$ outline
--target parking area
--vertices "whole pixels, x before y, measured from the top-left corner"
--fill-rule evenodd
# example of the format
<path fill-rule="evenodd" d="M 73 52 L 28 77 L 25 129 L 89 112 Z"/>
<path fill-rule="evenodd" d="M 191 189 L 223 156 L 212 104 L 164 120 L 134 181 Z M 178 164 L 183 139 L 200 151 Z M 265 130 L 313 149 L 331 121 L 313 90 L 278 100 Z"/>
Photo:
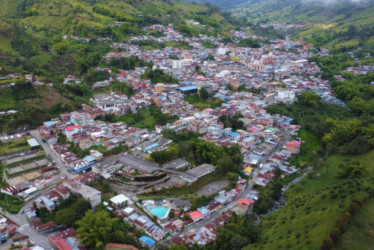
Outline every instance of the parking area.
<path fill-rule="evenodd" d="M 198 194 L 200 195 L 204 195 L 208 196 L 216 193 L 223 189 L 231 183 L 227 180 L 216 180 L 218 181 L 214 181 L 206 185 L 197 191 Z"/>

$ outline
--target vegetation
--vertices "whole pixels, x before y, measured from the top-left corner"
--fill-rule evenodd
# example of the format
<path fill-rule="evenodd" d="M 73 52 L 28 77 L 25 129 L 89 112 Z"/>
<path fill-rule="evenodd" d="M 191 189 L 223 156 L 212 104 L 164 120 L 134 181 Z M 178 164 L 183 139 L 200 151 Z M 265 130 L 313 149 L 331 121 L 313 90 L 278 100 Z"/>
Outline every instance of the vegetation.
<path fill-rule="evenodd" d="M 85 245 L 91 249 L 103 249 L 107 243 L 116 243 L 129 244 L 140 248 L 140 246 L 129 233 L 134 231 L 138 237 L 143 233 L 136 230 L 126 223 L 121 221 L 117 218 L 113 218 L 105 208 L 106 207 L 97 207 L 96 211 L 88 210 L 85 215 L 82 219 L 76 222 L 77 226 L 77 234 Z"/>
<path fill-rule="evenodd" d="M 238 44 L 239 47 L 246 47 L 255 48 L 259 48 L 261 47 L 260 43 L 256 40 L 255 40 L 252 38 L 244 38 L 246 39 L 242 39 Z"/>
<path fill-rule="evenodd" d="M 220 106 L 223 102 L 221 99 L 214 97 L 204 88 L 201 88 L 198 94 L 185 96 L 184 99 L 184 100 L 193 105 L 200 110 L 208 108 L 212 108 L 213 109 Z"/>
<path fill-rule="evenodd" d="M 351 223 L 346 232 L 342 234 L 334 249 L 341 249 L 345 250 L 350 249 L 369 249 L 373 245 L 374 241 L 371 236 L 371 233 L 374 229 L 373 212 L 374 214 L 374 199 L 370 199 L 367 203 L 363 204 L 359 211 L 352 217 Z"/>
<path fill-rule="evenodd" d="M 107 68 L 108 62 L 114 72 L 118 69 L 133 69 L 140 66 L 151 68 L 152 64 L 132 57 L 105 61 L 104 55 L 111 50 L 107 42 L 98 40 L 98 38 L 111 38 L 113 42 L 121 42 L 133 34 L 142 34 L 144 27 L 160 23 L 164 25 L 172 23 L 177 27 L 184 24 L 185 18 L 198 18 L 204 16 L 201 21 L 205 22 L 205 28 L 188 27 L 194 35 L 205 34 L 217 34 L 221 29 L 233 27 L 230 20 L 225 20 L 216 8 L 172 1 L 154 0 L 145 0 L 141 3 L 134 1 L 125 1 L 105 0 L 100 2 L 94 1 L 66 0 L 62 2 L 55 0 L 37 0 L 33 1 L 1 1 L 0 6 L 0 41 L 0 55 L 2 59 L 1 75 L 12 73 L 29 74 L 38 75 L 40 81 L 47 83 L 53 83 L 53 87 L 34 87 L 30 84 L 19 82 L 11 88 L 0 88 L 0 110 L 18 110 L 17 114 L 0 117 L 0 131 L 6 131 L 22 127 L 34 128 L 43 122 L 62 113 L 78 109 L 84 103 L 88 104 L 92 94 L 90 83 L 107 78 L 107 73 L 91 70 L 98 66 Z M 66 85 L 62 84 L 64 77 L 69 74 L 74 74 L 84 81 L 82 85 Z M 164 46 L 188 48 L 188 43 L 165 43 Z M 156 73 L 154 82 L 160 81 L 159 76 L 162 81 L 176 82 Z M 128 87 L 124 88 L 115 86 L 128 95 L 132 94 Z M 123 22 L 117 27 L 109 24 L 116 21 Z M 147 31 L 151 35 L 158 36 L 162 35 L 157 32 Z"/>
<path fill-rule="evenodd" d="M 139 59 L 138 57 L 132 56 L 130 57 L 121 57 L 120 59 L 112 58 L 109 63 L 110 63 L 110 65 L 119 69 L 128 70 L 133 70 L 138 67 L 151 67 L 153 63 L 149 63 Z"/>
<path fill-rule="evenodd" d="M 178 118 L 177 117 L 162 113 L 161 109 L 159 107 L 155 106 L 151 106 L 151 107 L 138 110 L 137 113 L 133 114 L 132 112 L 128 112 L 128 113 L 122 116 L 113 118 L 114 121 L 119 122 L 124 122 L 129 126 L 133 126 L 142 128 L 146 128 L 151 131 L 155 129 L 155 125 L 165 125 L 174 121 Z"/>
<path fill-rule="evenodd" d="M 1 193 L 0 196 L 0 207 L 4 209 L 10 213 L 14 214 L 18 214 L 18 213 L 20 210 L 25 204 L 26 203 L 22 200 L 16 197 L 11 196 Z M 0 182 L 1 186 L 6 186 L 8 185 L 4 182 Z"/>
<path fill-rule="evenodd" d="M 338 152 L 348 154 L 356 154 L 365 152 L 373 148 L 370 123 L 368 123 L 372 118 L 368 115 L 357 118 L 349 110 L 330 104 L 321 101 L 317 95 L 312 92 L 306 92 L 308 91 L 302 93 L 297 103 L 287 106 L 283 104 L 271 107 L 267 110 L 271 113 L 280 113 L 294 118 L 295 124 L 299 124 L 323 141 L 324 149 L 328 154 Z"/>
<path fill-rule="evenodd" d="M 259 190 L 259 198 L 256 202 L 253 207 L 253 211 L 258 215 L 268 213 L 269 209 L 273 207 L 275 201 L 278 201 L 281 195 L 283 184 L 281 177 L 280 179 L 281 173 L 280 169 L 279 171 L 275 171 L 275 174 L 274 179 L 271 183 L 270 182 L 266 188 L 260 187 L 254 187 Z"/>
<path fill-rule="evenodd" d="M 260 236 L 260 232 L 258 231 L 257 227 L 254 223 L 249 216 L 239 216 L 234 213 L 229 223 L 222 228 L 218 228 L 218 232 L 217 239 L 212 244 L 208 245 L 207 249 L 241 249 L 250 243 L 256 242 Z"/>
<path fill-rule="evenodd" d="M 30 149 L 30 147 L 27 142 L 28 139 L 31 139 L 29 138 L 22 138 L 24 139 L 10 141 L 8 142 L 0 142 L 0 155 L 4 155 L 25 150 Z"/>
<path fill-rule="evenodd" d="M 170 161 L 174 159 L 178 156 L 179 152 L 178 153 L 179 149 L 177 146 L 173 145 L 168 148 L 168 149 L 161 151 L 152 152 L 150 156 L 152 159 L 154 161 L 160 164 L 161 165 Z"/>
<path fill-rule="evenodd" d="M 218 48 L 217 47 L 217 45 L 212 44 L 210 41 L 206 40 L 202 42 L 203 47 L 210 49 Z"/>
<path fill-rule="evenodd" d="M 200 188 L 213 181 L 225 178 L 226 174 L 238 172 L 241 166 L 243 160 L 238 146 L 233 146 L 229 148 L 217 146 L 213 143 L 198 139 L 198 134 L 186 131 L 181 134 L 177 134 L 173 131 L 164 129 L 163 134 L 164 137 L 171 139 L 176 143 L 171 148 L 177 153 L 177 157 L 184 159 L 190 162 L 192 166 L 196 166 L 205 163 L 211 164 L 216 166 L 216 171 L 199 179 L 199 181 L 187 186 L 166 189 L 153 192 L 143 196 L 151 198 L 164 196 L 171 197 L 179 197 L 189 199 L 197 204 L 202 200 L 193 201 L 196 199 L 200 199 L 196 193 Z"/>
<path fill-rule="evenodd" d="M 37 209 L 37 215 L 41 220 L 44 223 L 51 221 L 55 222 L 55 224 L 60 225 L 73 226 L 76 221 L 81 219 L 84 215 L 87 210 L 91 209 L 91 206 L 89 202 L 82 198 L 78 198 L 74 195 L 70 195 L 66 200 L 62 199 L 58 202 L 61 204 L 56 209 L 51 212 L 45 208 Z"/>
<path fill-rule="evenodd" d="M 230 117 L 226 115 L 222 115 L 219 117 L 219 121 L 223 123 L 225 128 L 232 128 L 234 132 L 235 131 L 239 129 L 246 130 L 246 127 L 245 127 L 243 122 L 240 120 L 239 119 L 243 117 L 239 114 L 238 114 L 231 117 Z"/>
<path fill-rule="evenodd" d="M 261 222 L 259 226 L 261 233 L 259 241 L 248 246 L 247 249 L 268 249 L 290 247 L 295 248 L 308 246 L 308 248 L 315 249 L 321 248 L 323 239 L 328 237 L 342 214 L 344 214 L 351 205 L 353 200 L 361 200 L 366 199 L 372 190 L 371 182 L 374 175 L 374 168 L 370 168 L 365 176 L 353 179 L 343 179 L 337 176 L 341 170 L 339 166 L 350 159 L 358 162 L 362 165 L 370 164 L 374 151 L 370 152 L 359 156 L 352 156 L 334 155 L 327 158 L 319 164 L 316 165 L 317 170 L 311 173 L 303 180 L 291 187 L 286 193 L 287 204 L 280 209 L 265 217 Z"/>
<path fill-rule="evenodd" d="M 152 84 L 160 83 L 164 83 L 177 84 L 179 83 L 178 79 L 173 78 L 171 74 L 168 75 L 164 73 L 164 71 L 159 69 L 151 70 L 153 69 L 149 69 L 142 75 L 142 79 L 150 79 Z"/>
<path fill-rule="evenodd" d="M 68 148 L 69 151 L 75 153 L 78 157 L 82 158 L 90 154 L 90 150 L 96 150 L 102 153 L 103 153 L 104 156 L 110 156 L 118 154 L 124 152 L 128 150 L 128 148 L 125 144 L 124 146 L 121 142 L 117 147 L 111 148 L 113 149 L 108 150 L 105 146 L 99 145 L 92 146 L 86 149 L 82 149 L 78 146 L 80 145 L 75 144 L 72 142 L 70 142 L 70 146 Z"/>

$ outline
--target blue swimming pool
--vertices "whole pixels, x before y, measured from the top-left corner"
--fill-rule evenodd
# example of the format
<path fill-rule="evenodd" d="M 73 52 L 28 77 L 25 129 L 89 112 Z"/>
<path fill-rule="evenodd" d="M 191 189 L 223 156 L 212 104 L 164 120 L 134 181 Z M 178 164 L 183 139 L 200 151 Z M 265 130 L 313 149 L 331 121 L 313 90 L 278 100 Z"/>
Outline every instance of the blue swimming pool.
<path fill-rule="evenodd" d="M 159 219 L 163 219 L 166 216 L 168 209 L 169 208 L 165 207 L 159 206 L 161 207 L 155 207 L 149 210 L 151 214 L 156 215 Z"/>

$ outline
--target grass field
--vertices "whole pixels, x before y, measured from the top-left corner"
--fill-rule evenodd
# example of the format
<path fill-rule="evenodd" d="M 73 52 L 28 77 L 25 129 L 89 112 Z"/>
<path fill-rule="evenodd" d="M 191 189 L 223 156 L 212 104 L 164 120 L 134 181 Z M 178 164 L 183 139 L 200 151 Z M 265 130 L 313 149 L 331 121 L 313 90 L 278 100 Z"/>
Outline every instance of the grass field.
<path fill-rule="evenodd" d="M 4 209 L 13 214 L 17 214 L 21 208 L 22 208 L 25 203 L 21 200 L 18 200 L 17 198 L 9 196 L 4 194 L 0 194 L 0 206 Z"/>
<path fill-rule="evenodd" d="M 4 89 L 0 89 L 0 109 L 1 111 L 5 111 L 11 109 L 16 109 L 17 103 L 17 102 L 14 97 L 13 94 L 12 90 L 9 88 L 2 88 Z"/>
<path fill-rule="evenodd" d="M 374 200 L 373 198 L 367 202 L 354 217 L 348 229 L 342 236 L 342 238 L 334 249 L 345 250 L 358 249 L 362 250 L 366 250 L 373 249 L 374 243 Z"/>
<path fill-rule="evenodd" d="M 207 100 L 203 100 L 197 95 L 190 95 L 184 97 L 184 100 L 193 105 L 200 110 L 208 108 L 215 108 L 221 105 L 224 102 L 220 99 L 216 98 L 210 98 Z"/>
<path fill-rule="evenodd" d="M 142 109 L 138 111 L 139 116 L 140 116 L 143 118 L 139 120 L 141 121 L 136 121 L 134 115 L 132 114 L 127 114 L 118 118 L 117 120 L 120 121 L 124 122 L 129 125 L 132 126 L 143 128 L 152 128 L 154 129 L 155 124 L 156 126 L 156 121 L 155 117 L 152 116 L 150 111 L 147 109 Z"/>
<path fill-rule="evenodd" d="M 12 153 L 24 150 L 31 148 L 30 147 L 27 142 L 27 139 L 31 139 L 29 138 L 24 138 L 22 139 L 8 142 L 4 142 L 0 144 L 0 155 L 3 155 Z"/>
<path fill-rule="evenodd" d="M 337 220 L 354 199 L 359 199 L 367 197 L 367 188 L 371 188 L 372 184 L 369 178 L 374 176 L 374 163 L 372 160 L 374 156 L 374 151 L 358 156 L 350 156 L 334 155 L 326 159 L 322 166 L 309 175 L 303 180 L 292 187 L 286 192 L 286 196 L 287 204 L 279 210 L 264 218 L 260 224 L 260 227 L 263 231 L 260 242 L 249 246 L 245 249 L 320 249 L 323 239 L 329 235 Z M 355 179 L 342 179 L 337 177 L 338 165 L 350 159 L 359 161 L 367 167 L 367 175 L 361 178 Z"/>
<path fill-rule="evenodd" d="M 301 129 L 298 133 L 298 137 L 302 138 L 303 143 L 301 147 L 301 152 L 298 154 L 293 156 L 291 160 L 290 161 L 291 164 L 296 166 L 300 168 L 303 168 L 309 166 L 313 163 L 314 160 L 319 158 L 318 153 L 321 147 L 321 144 L 318 138 L 311 133 L 303 129 Z"/>

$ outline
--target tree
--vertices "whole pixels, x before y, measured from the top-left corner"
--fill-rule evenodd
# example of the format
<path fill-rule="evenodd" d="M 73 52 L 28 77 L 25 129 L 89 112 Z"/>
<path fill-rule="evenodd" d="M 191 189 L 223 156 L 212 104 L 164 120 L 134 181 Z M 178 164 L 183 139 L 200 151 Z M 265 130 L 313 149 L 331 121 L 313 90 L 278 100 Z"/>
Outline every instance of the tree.
<path fill-rule="evenodd" d="M 91 249 L 103 248 L 103 247 L 110 239 L 113 232 L 113 226 L 118 220 L 118 218 L 111 218 L 109 214 L 106 210 L 99 210 L 94 213 L 90 209 L 81 220 L 77 221 L 78 228 L 77 229 L 77 236 L 81 239 L 83 244 L 84 244 Z"/>
<path fill-rule="evenodd" d="M 215 59 L 213 55 L 211 54 L 209 54 L 207 58 L 208 61 L 215 61 Z"/>
<path fill-rule="evenodd" d="M 87 211 L 91 209 L 91 203 L 86 200 L 82 198 L 76 200 L 72 207 L 77 214 L 77 219 L 79 219 L 83 217 Z"/>
<path fill-rule="evenodd" d="M 238 234 L 233 234 L 235 235 L 231 238 L 230 243 L 231 247 L 232 245 L 232 249 L 237 249 L 239 250 L 243 248 L 248 242 L 248 240 L 244 237 Z"/>
<path fill-rule="evenodd" d="M 321 249 L 324 250 L 328 250 L 332 248 L 334 244 L 331 238 L 327 237 L 329 238 L 326 238 L 323 240 Z"/>
<path fill-rule="evenodd" d="M 67 227 L 71 227 L 77 219 L 77 212 L 72 208 L 66 208 L 60 210 L 56 213 L 55 220 L 56 224 L 61 225 L 66 225 Z"/>
<path fill-rule="evenodd" d="M 174 210 L 171 210 L 169 214 L 169 219 L 171 219 L 175 218 L 175 215 Z"/>
<path fill-rule="evenodd" d="M 316 107 L 319 101 L 320 101 L 320 97 L 313 91 L 303 91 L 298 98 L 299 102 L 304 105 L 307 106 L 309 106 Z"/>
<path fill-rule="evenodd" d="M 199 95 L 201 99 L 206 100 L 208 99 L 210 95 L 208 91 L 207 92 L 206 88 L 201 88 L 199 91 Z"/>
<path fill-rule="evenodd" d="M 340 165 L 339 164 L 339 169 L 338 176 L 341 178 L 357 178 L 362 176 L 367 173 L 365 166 L 361 165 L 360 162 L 350 161 L 347 162 Z"/>
<path fill-rule="evenodd" d="M 102 191 L 103 193 L 107 193 L 110 192 L 110 185 L 108 180 L 104 180 L 103 183 L 102 187 Z"/>

